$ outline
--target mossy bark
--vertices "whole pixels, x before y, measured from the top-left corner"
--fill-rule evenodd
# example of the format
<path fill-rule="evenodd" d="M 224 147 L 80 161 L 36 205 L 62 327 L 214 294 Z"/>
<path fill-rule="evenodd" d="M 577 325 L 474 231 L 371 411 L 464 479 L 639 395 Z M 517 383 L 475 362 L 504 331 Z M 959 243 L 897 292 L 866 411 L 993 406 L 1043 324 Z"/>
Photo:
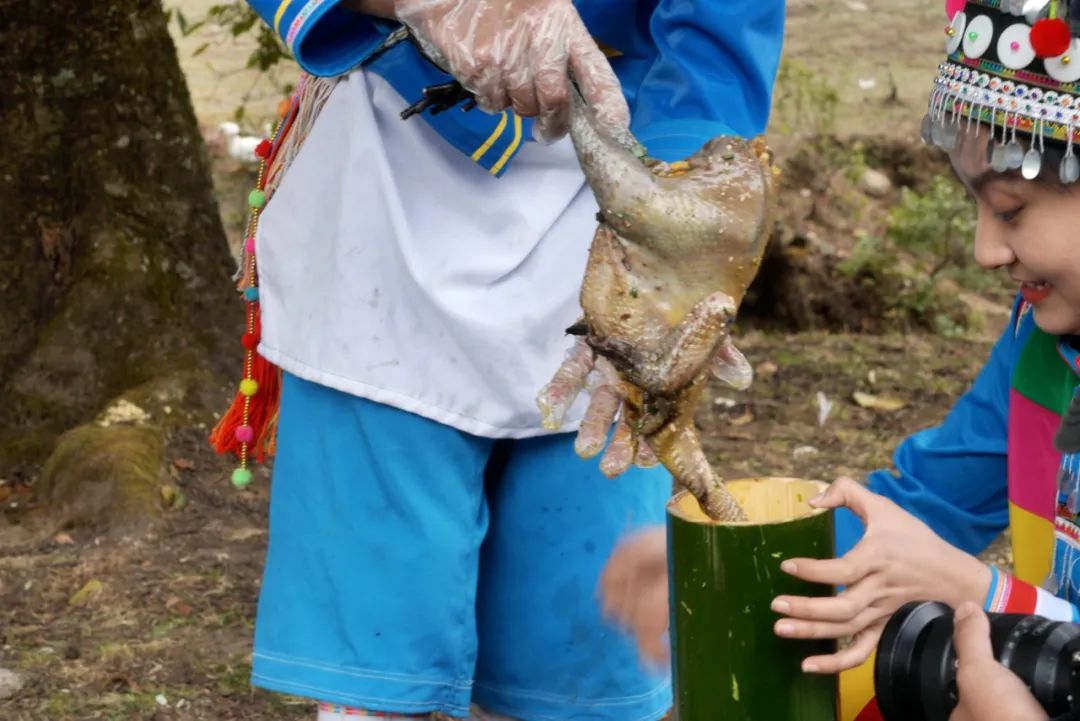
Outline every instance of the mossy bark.
<path fill-rule="evenodd" d="M 131 426 L 105 426 L 86 424 L 62 435 L 41 474 L 39 496 L 66 525 L 98 525 L 137 520 L 157 514 L 162 508 L 161 488 L 164 480 L 163 455 L 164 432 L 160 426 L 152 425 Z"/>
<path fill-rule="evenodd" d="M 90 419 L 125 390 L 177 369 L 203 368 L 221 374 L 240 361 L 235 339 L 241 331 L 242 315 L 230 288 L 232 265 L 214 199 L 206 157 L 183 76 L 158 0 L 115 0 L 99 2 L 0 0 L 0 76 L 5 80 L 0 106 L 0 369 L 0 473 L 27 474 L 46 457 L 60 433 Z"/>

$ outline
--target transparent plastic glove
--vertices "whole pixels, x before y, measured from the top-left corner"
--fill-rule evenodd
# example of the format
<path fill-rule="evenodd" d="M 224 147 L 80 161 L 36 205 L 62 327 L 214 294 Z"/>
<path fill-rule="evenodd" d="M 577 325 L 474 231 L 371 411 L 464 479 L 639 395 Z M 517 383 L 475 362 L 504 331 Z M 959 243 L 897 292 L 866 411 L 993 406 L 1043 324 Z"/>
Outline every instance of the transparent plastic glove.
<path fill-rule="evenodd" d="M 549 143 L 568 133 L 571 72 L 600 123 L 615 129 L 629 126 L 629 112 L 618 80 L 605 57 L 588 32 L 570 0 L 394 0 L 395 14 L 415 35 L 426 53 L 476 96 L 479 107 L 488 112 L 498 112 L 510 106 L 520 116 L 536 118 L 535 131 L 539 139 Z"/>

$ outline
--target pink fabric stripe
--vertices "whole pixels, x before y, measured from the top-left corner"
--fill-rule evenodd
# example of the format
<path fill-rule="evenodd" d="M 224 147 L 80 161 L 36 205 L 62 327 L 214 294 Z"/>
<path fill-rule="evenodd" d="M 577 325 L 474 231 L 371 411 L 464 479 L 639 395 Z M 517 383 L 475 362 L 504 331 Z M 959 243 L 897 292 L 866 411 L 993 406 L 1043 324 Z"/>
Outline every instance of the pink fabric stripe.
<path fill-rule="evenodd" d="M 1051 522 L 1055 519 L 1055 503 L 1058 471 L 1061 459 L 1060 454 L 1053 449 L 1052 439 L 1060 423 L 1060 417 L 1053 412 L 1035 403 L 1012 389 L 1010 393 L 1010 404 L 1008 438 L 1008 472 L 1009 498 L 1017 506 Z"/>

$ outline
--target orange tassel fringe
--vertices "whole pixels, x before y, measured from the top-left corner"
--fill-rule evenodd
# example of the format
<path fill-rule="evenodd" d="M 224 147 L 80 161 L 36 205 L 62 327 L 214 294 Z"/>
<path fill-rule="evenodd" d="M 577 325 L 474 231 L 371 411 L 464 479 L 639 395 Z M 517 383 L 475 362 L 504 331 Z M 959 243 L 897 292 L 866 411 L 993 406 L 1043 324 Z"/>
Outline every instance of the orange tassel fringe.
<path fill-rule="evenodd" d="M 239 391 L 235 395 L 231 406 L 221 418 L 210 435 L 210 443 L 218 454 L 232 453 L 243 461 L 249 453 L 259 463 L 264 463 L 268 456 L 273 456 L 276 444 L 276 427 L 280 400 L 281 372 L 279 368 L 268 361 L 252 347 L 250 374 L 245 373 L 245 378 L 250 378 L 257 383 L 257 391 L 250 397 Z M 257 307 L 253 312 L 254 337 L 252 342 L 256 344 L 261 336 L 260 312 Z M 244 443 L 237 436 L 237 429 L 244 425 L 251 426 L 254 440 Z M 245 402 L 247 406 L 247 418 L 245 423 Z"/>

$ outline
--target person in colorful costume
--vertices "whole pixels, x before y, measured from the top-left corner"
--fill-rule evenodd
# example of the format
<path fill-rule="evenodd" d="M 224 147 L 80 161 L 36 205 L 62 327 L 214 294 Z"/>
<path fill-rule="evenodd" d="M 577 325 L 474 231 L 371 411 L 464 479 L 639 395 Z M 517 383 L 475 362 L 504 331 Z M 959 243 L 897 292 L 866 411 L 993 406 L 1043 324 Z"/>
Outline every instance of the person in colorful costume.
<path fill-rule="evenodd" d="M 974 259 L 986 269 L 1004 269 L 1021 288 L 1009 324 L 974 383 L 939 426 L 915 434 L 898 445 L 893 469 L 871 472 L 865 485 L 842 478 L 812 504 L 837 509 L 836 559 L 787 559 L 780 568 L 800 578 L 843 588 L 834 598 L 779 597 L 774 602 L 777 634 L 794 638 L 854 638 L 851 645 L 831 655 L 804 659 L 804 671 L 841 673 L 841 721 L 880 719 L 872 694 L 872 657 L 886 620 L 905 602 L 938 599 L 958 608 L 966 633 L 960 659 L 994 671 L 977 685 L 962 676 L 956 719 L 1038 719 L 1046 717 L 1016 678 L 993 662 L 980 610 L 1040 615 L 1053 620 L 1080 622 L 1080 395 L 1080 259 L 1073 236 L 1080 220 L 1079 165 L 1072 146 L 1080 133 L 1080 2 L 974 0 L 950 3 L 946 39 L 948 58 L 940 67 L 923 128 L 924 138 L 948 151 L 953 169 L 978 206 Z M 623 542 L 610 561 L 603 580 L 607 611 L 631 627 L 645 651 L 667 619 L 663 529 L 652 529 Z M 983 563 L 975 557 L 1007 528 L 1011 531 L 1014 565 L 1012 574 Z"/>
<path fill-rule="evenodd" d="M 564 330 L 580 316 L 577 297 L 598 210 L 565 134 L 570 73 L 604 123 L 629 125 L 654 159 L 680 160 L 717 135 L 755 136 L 766 126 L 783 31 L 783 1 L 580 0 L 250 0 L 251 5 L 282 39 L 307 74 L 264 155 L 240 280 L 249 314 L 244 383 L 213 437 L 217 448 L 241 455 L 234 483 L 250 482 L 249 457 L 262 458 L 277 442 L 271 495 L 269 547 L 256 621 L 252 680 L 258 687 L 318 699 L 322 719 L 499 713 L 523 721 L 660 719 L 672 704 L 669 674 L 641 667 L 632 644 L 601 617 L 594 595 L 602 564 L 623 532 L 660 521 L 672 479 L 663 469 L 633 469 L 611 481 L 573 451 L 584 402 L 573 408 L 561 434 L 544 430 L 534 397 L 561 363 L 568 341 Z M 478 99 L 480 110 L 453 109 L 402 121 L 403 110 L 451 77 L 421 54 L 441 57 Z M 403 40 L 402 20 L 416 41 Z"/>

